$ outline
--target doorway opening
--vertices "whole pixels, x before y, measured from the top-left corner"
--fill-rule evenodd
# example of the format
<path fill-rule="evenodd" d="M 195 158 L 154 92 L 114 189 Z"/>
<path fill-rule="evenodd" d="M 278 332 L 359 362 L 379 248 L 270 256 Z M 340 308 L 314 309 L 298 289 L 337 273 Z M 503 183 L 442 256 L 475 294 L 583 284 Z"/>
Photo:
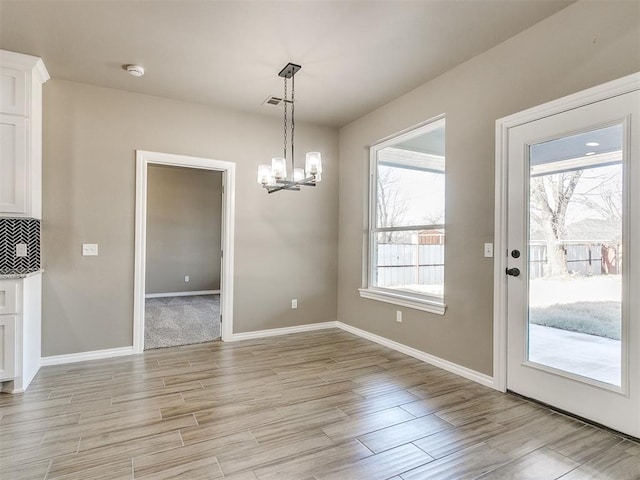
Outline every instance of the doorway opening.
<path fill-rule="evenodd" d="M 230 340 L 233 332 L 233 241 L 235 164 L 223 161 L 143 151 L 137 151 L 134 319 L 133 339 L 135 353 L 140 353 L 147 349 L 204 342 L 220 338 L 224 341 Z"/>
<path fill-rule="evenodd" d="M 145 313 L 145 328 L 144 349 L 149 349 L 202 343 L 219 339 L 221 335 L 220 316 L 220 290 L 222 199 L 222 171 L 154 164 L 149 164 L 147 170 L 147 211 Z"/>

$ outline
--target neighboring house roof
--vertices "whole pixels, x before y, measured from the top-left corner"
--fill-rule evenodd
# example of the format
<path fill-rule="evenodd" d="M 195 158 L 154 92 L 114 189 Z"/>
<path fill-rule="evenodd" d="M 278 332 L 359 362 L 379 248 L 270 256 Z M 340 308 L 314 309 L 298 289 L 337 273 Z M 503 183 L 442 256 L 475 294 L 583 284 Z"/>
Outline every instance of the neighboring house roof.
<path fill-rule="evenodd" d="M 572 242 L 611 243 L 619 243 L 621 239 L 620 225 L 610 221 L 599 219 L 585 219 L 566 226 L 563 240 Z M 531 241 L 544 241 L 544 236 L 541 230 L 531 231 Z"/>

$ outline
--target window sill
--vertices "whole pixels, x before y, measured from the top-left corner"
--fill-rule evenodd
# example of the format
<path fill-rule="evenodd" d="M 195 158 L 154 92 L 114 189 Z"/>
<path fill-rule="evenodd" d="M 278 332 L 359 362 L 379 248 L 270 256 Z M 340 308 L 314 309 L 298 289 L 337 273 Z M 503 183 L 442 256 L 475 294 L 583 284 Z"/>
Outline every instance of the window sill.
<path fill-rule="evenodd" d="M 446 304 L 432 300 L 423 299 L 413 296 L 366 288 L 359 288 L 359 295 L 363 298 L 380 301 L 410 308 L 440 315 L 444 315 L 446 308 Z"/>

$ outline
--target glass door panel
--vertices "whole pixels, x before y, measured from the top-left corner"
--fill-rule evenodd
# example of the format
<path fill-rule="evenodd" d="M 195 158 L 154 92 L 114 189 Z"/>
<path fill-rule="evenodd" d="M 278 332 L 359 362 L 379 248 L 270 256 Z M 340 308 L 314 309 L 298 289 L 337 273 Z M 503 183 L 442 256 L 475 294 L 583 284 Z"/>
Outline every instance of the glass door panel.
<path fill-rule="evenodd" d="M 529 194 L 528 243 L 529 280 L 527 361 L 574 375 L 620 387 L 622 354 L 622 311 L 623 165 L 623 131 L 621 123 L 536 144 L 529 146 Z"/>

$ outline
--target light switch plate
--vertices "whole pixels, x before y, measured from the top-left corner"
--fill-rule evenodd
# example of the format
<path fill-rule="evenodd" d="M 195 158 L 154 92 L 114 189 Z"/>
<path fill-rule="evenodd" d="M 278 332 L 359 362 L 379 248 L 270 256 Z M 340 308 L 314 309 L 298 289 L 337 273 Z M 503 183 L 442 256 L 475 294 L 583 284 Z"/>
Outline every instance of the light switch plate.
<path fill-rule="evenodd" d="M 491 258 L 493 257 L 493 243 L 484 243 L 484 257 Z"/>
<path fill-rule="evenodd" d="M 98 256 L 98 244 L 83 244 L 82 247 L 82 252 L 83 256 Z"/>

